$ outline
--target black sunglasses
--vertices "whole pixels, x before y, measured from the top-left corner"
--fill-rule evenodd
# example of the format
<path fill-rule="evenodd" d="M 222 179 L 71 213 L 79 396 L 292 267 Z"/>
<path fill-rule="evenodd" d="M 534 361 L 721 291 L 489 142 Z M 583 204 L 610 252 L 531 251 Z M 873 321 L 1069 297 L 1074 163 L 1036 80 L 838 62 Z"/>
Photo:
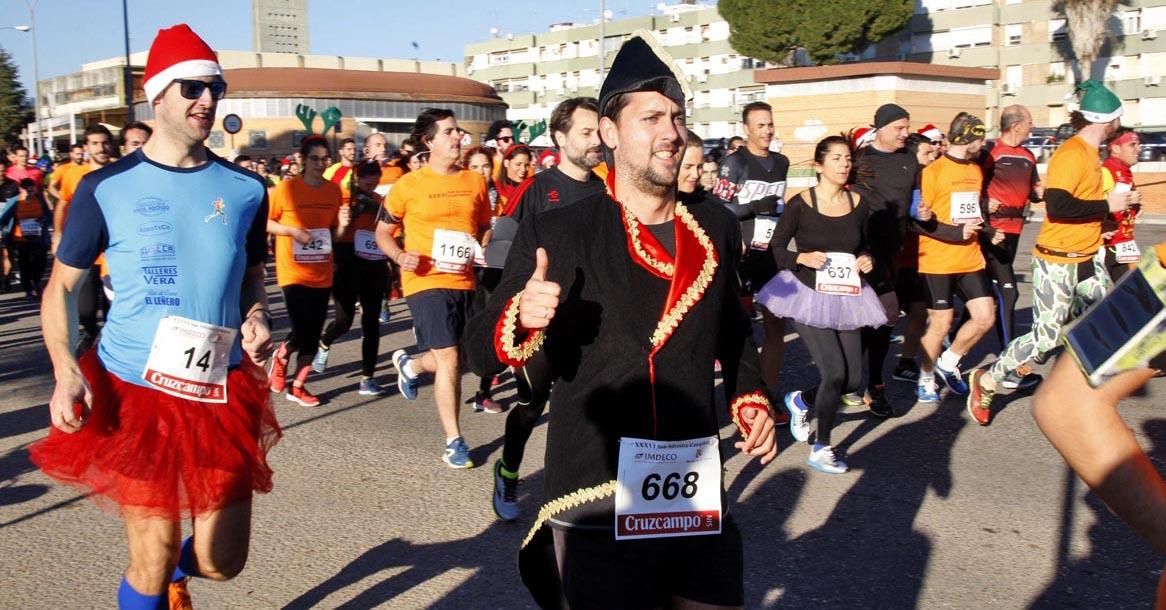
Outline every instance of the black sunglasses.
<path fill-rule="evenodd" d="M 200 80 L 188 79 L 175 79 L 175 81 L 180 87 L 180 93 L 183 98 L 191 100 L 198 100 L 209 87 L 213 100 L 219 100 L 224 97 L 227 89 L 227 83 L 222 80 L 215 80 L 208 82 Z"/>

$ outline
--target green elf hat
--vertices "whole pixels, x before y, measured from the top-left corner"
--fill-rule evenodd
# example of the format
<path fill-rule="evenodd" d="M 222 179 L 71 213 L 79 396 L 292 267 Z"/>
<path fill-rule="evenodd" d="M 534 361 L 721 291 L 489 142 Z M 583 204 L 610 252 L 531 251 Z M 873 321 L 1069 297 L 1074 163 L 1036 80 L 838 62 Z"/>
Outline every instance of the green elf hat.
<path fill-rule="evenodd" d="M 1122 105 L 1120 99 L 1100 82 L 1090 79 L 1079 84 L 1076 89 L 1082 92 L 1079 110 L 1086 120 L 1092 123 L 1107 123 L 1122 116 Z"/>

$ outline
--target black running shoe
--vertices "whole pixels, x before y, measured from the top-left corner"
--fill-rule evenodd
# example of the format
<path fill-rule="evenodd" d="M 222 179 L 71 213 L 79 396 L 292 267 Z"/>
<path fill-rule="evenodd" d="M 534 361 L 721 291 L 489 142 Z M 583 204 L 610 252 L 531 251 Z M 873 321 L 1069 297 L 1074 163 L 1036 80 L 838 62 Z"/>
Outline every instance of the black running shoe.
<path fill-rule="evenodd" d="M 893 417 L 894 413 L 891 405 L 885 395 L 885 388 L 882 386 L 877 386 L 868 389 L 867 395 L 869 399 L 869 409 L 871 414 L 881 418 L 886 418 Z"/>
<path fill-rule="evenodd" d="M 902 360 L 895 368 L 893 374 L 893 379 L 917 384 L 920 376 L 918 365 L 912 361 L 906 360 Z"/>

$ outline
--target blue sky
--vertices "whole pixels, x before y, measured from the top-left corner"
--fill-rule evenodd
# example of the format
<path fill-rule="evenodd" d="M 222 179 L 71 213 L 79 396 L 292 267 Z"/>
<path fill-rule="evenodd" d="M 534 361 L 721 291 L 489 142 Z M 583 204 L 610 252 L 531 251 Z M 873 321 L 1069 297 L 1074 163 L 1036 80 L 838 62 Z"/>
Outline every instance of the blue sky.
<path fill-rule="evenodd" d="M 488 38 L 490 27 L 497 26 L 501 31 L 519 33 L 545 30 L 549 24 L 564 21 L 590 21 L 598 17 L 599 0 L 568 2 L 537 0 L 480 1 L 456 0 L 309 0 L 310 53 L 320 54 L 462 61 L 464 44 Z M 80 64 L 123 54 L 121 0 L 37 0 L 36 15 L 39 72 L 41 79 L 79 71 Z M 157 29 L 180 22 L 187 23 L 217 49 L 251 50 L 251 0 L 128 0 L 131 51 L 147 50 Z M 30 91 L 33 82 L 31 34 L 0 28 L 0 45 L 15 58 L 23 82 Z M 614 19 L 652 13 L 658 0 L 606 0 L 606 8 L 614 12 Z M 25 0 L 0 0 L 0 27 L 29 24 Z M 415 41 L 420 47 L 415 51 L 410 44 Z"/>

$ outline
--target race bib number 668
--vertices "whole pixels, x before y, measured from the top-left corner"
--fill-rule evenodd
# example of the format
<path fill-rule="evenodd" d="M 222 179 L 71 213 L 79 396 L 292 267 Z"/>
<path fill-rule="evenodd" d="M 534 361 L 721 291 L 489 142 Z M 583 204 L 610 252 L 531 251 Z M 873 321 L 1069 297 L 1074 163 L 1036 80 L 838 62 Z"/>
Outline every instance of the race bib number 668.
<path fill-rule="evenodd" d="M 722 512 L 721 501 L 720 460 L 717 436 L 680 441 L 661 441 L 631 438 L 621 438 L 615 501 L 617 540 L 716 534 L 720 532 Z"/>

